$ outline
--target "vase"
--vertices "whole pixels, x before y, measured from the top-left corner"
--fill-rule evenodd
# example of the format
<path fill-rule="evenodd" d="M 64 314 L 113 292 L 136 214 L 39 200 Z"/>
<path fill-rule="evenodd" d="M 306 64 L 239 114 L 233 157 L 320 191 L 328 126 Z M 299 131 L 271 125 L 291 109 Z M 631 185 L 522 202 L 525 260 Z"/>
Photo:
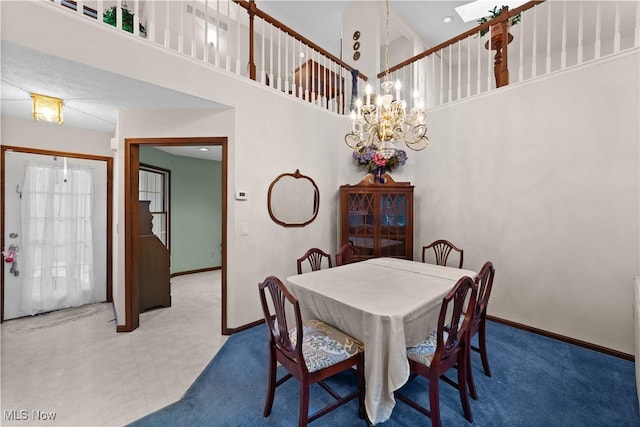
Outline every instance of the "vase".
<path fill-rule="evenodd" d="M 385 167 L 378 167 L 376 171 L 375 177 L 376 181 L 383 184 L 385 182 L 384 179 L 383 175 L 385 172 Z"/>

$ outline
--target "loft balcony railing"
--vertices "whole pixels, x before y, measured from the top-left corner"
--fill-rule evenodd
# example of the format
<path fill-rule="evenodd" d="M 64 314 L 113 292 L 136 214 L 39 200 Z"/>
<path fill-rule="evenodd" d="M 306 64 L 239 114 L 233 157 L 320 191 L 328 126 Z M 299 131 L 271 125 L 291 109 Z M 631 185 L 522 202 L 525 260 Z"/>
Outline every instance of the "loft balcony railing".
<path fill-rule="evenodd" d="M 505 11 L 498 17 L 379 73 L 374 86 L 387 78 L 403 81 L 402 99 L 421 98 L 428 109 L 492 91 L 500 87 L 532 79 L 593 61 L 628 50 L 640 47 L 640 1 L 562 1 L 530 1 L 517 9 Z M 49 0 L 45 3 L 62 6 L 82 17 L 91 19 L 100 25 L 112 25 L 117 29 L 231 73 L 247 77 L 273 89 L 340 114 L 348 114 L 352 96 L 363 93 L 368 78 L 292 29 L 260 10 L 255 2 L 240 0 L 189 0 L 182 1 L 130 0 L 128 4 L 114 0 Z M 511 43 L 498 43 L 489 32 L 484 37 L 479 34 L 496 26 L 504 28 L 515 15 L 521 15 L 520 23 L 509 28 Z"/>
<path fill-rule="evenodd" d="M 413 96 L 423 99 L 428 109 L 491 91 L 497 88 L 543 76 L 577 66 L 628 50 L 640 47 L 640 1 L 562 1 L 548 0 L 544 1 L 531 1 L 516 9 L 503 11 L 499 16 L 456 37 L 417 55 L 378 74 L 377 79 L 400 79 L 404 84 L 402 99 L 409 99 Z M 491 36 L 491 29 L 494 25 L 510 31 L 509 43 Z M 520 15 L 519 22 L 509 28 L 509 24 L 516 15 Z"/>
<path fill-rule="evenodd" d="M 110 25 L 163 47 L 235 74 L 244 76 L 282 92 L 317 105 L 339 114 L 345 114 L 346 95 L 351 93 L 353 68 L 292 29 L 260 10 L 255 3 L 242 0 L 156 1 L 133 0 L 128 3 L 112 0 L 49 0 L 85 18 L 91 18 L 101 25 Z M 367 80 L 366 75 L 358 75 L 359 80 Z"/>

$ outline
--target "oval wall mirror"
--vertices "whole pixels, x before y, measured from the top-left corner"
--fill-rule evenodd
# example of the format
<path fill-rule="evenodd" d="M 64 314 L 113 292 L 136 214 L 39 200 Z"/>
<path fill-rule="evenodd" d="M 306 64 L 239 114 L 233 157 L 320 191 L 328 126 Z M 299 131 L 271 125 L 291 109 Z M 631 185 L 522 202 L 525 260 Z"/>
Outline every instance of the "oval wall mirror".
<path fill-rule="evenodd" d="M 303 175 L 297 169 L 294 173 L 285 173 L 278 176 L 271 184 L 268 191 L 268 208 L 269 214 L 273 221 L 285 227 L 302 227 L 310 223 L 316 218 L 319 207 L 319 190 L 315 183 L 310 177 Z"/>

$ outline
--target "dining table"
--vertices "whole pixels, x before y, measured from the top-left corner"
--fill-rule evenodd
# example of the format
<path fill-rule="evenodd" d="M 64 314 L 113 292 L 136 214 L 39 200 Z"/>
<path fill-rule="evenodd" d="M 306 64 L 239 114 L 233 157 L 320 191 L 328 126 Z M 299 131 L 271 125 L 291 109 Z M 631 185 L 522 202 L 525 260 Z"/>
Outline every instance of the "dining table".
<path fill-rule="evenodd" d="M 373 424 L 381 423 L 389 419 L 395 405 L 394 392 L 407 382 L 410 372 L 406 348 L 420 343 L 436 328 L 443 298 L 461 277 L 468 276 L 475 280 L 476 275 L 474 271 L 396 258 L 371 258 L 363 261 L 291 276 L 286 279 L 289 290 L 298 299 L 303 319 L 319 319 L 338 328 L 362 342 L 365 349 L 365 407 L 369 421 Z"/>

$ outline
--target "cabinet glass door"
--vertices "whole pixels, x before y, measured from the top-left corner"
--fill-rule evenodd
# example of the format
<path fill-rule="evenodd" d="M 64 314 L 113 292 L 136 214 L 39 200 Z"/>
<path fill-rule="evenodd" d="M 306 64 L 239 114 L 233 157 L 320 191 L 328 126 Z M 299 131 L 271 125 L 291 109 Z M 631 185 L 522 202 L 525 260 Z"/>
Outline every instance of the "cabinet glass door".
<path fill-rule="evenodd" d="M 405 228 L 406 218 L 406 196 L 402 194 L 386 194 L 382 193 L 380 197 L 380 256 L 388 256 L 405 257 L 406 239 L 406 232 Z"/>
<path fill-rule="evenodd" d="M 375 229 L 374 206 L 374 198 L 372 193 L 354 193 L 349 195 L 347 199 L 348 225 L 348 241 L 359 249 L 361 255 L 368 256 L 373 255 Z"/>

